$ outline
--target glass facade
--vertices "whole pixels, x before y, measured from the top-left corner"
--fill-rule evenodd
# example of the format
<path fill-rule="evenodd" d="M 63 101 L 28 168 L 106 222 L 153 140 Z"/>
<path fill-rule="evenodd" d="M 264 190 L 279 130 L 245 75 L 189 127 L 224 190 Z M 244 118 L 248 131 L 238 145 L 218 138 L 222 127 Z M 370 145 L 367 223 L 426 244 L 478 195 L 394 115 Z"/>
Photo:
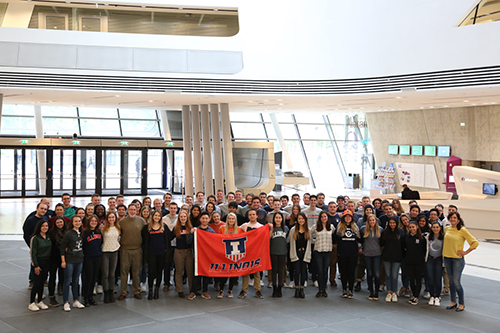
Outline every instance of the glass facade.
<path fill-rule="evenodd" d="M 96 5 L 90 4 L 86 5 L 82 3 L 77 7 L 68 3 L 68 5 L 59 4 L 58 6 L 35 6 L 28 27 L 34 29 L 67 30 L 99 32 L 145 34 L 173 35 L 196 36 L 225 37 L 236 35 L 239 31 L 238 14 L 237 9 L 187 8 L 182 9 L 169 7 L 132 6 L 118 5 L 114 6 Z M 2 8 L 0 6 L 0 16 Z"/>
<path fill-rule="evenodd" d="M 465 26 L 491 22 L 498 21 L 500 20 L 500 2 L 497 0 L 481 0 L 460 24 L 459 26 Z"/>
<path fill-rule="evenodd" d="M 318 189 L 323 190 L 343 188 L 349 174 L 363 174 L 368 159 L 363 156 L 373 153 L 364 114 L 300 112 L 296 113 L 274 113 L 293 167 L 287 166 L 284 160 L 283 171 L 300 171 L 305 176 L 310 178 L 310 185 L 305 189 Z M 231 112 L 230 114 L 233 137 L 235 141 L 266 141 L 273 142 L 275 153 L 283 151 L 276 134 L 276 130 L 272 124 L 270 114 L 250 112 Z"/>

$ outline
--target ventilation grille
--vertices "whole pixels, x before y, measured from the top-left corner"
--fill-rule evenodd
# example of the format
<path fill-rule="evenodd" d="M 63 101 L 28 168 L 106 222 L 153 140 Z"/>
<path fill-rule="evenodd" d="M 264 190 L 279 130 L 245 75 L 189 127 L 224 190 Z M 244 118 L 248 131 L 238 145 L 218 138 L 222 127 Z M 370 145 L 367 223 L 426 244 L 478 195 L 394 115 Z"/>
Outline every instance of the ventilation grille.
<path fill-rule="evenodd" d="M 279 81 L 220 79 L 155 78 L 147 77 L 111 76 L 28 73 L 0 72 L 0 87 L 11 88 L 57 89 L 103 91 L 120 91 L 158 93 L 167 92 L 193 94 L 241 94 L 250 95 L 254 94 L 301 95 L 323 95 L 381 93 L 396 92 L 407 90 L 421 90 L 455 88 L 494 85 L 500 84 L 500 66 L 479 68 L 423 73 L 383 77 L 337 80 Z"/>

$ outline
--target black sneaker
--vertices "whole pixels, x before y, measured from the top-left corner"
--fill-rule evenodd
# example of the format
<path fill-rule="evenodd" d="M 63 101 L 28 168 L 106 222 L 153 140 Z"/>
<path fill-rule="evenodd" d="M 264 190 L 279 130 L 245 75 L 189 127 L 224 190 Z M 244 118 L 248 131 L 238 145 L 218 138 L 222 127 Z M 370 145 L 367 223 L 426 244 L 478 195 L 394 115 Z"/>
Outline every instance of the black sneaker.
<path fill-rule="evenodd" d="M 361 291 L 361 281 L 357 281 L 355 287 L 354 286 L 354 291 L 357 292 Z"/>
<path fill-rule="evenodd" d="M 322 296 L 322 297 L 327 298 L 328 296 L 327 292 L 325 291 L 323 291 Z"/>
<path fill-rule="evenodd" d="M 260 291 L 261 290 L 257 291 L 256 290 L 255 296 L 256 298 L 263 299 L 263 296 Z"/>
<path fill-rule="evenodd" d="M 178 295 L 180 298 L 185 298 L 185 296 L 184 292 L 179 292 Z"/>
<path fill-rule="evenodd" d="M 342 298 L 347 298 L 348 296 L 348 292 L 345 290 L 343 290 L 342 294 Z"/>
<path fill-rule="evenodd" d="M 368 299 L 371 300 L 373 300 L 374 297 L 372 292 L 370 292 Z"/>
<path fill-rule="evenodd" d="M 347 296 L 348 299 L 353 299 L 353 292 L 350 290 L 349 289 Z"/>
<path fill-rule="evenodd" d="M 379 300 L 378 292 L 375 292 L 373 295 L 373 296 L 372 300 L 377 301 Z"/>
<path fill-rule="evenodd" d="M 323 296 L 323 292 L 322 291 L 318 291 L 316 295 L 317 298 L 321 298 Z"/>
<path fill-rule="evenodd" d="M 238 296 L 238 298 L 242 299 L 246 297 L 247 295 L 245 291 L 241 290 Z"/>
<path fill-rule="evenodd" d="M 50 301 L 49 306 L 52 307 L 57 307 L 61 305 L 57 302 L 57 301 L 55 297 L 56 296 L 52 296 L 51 298 L 50 296 Z"/>

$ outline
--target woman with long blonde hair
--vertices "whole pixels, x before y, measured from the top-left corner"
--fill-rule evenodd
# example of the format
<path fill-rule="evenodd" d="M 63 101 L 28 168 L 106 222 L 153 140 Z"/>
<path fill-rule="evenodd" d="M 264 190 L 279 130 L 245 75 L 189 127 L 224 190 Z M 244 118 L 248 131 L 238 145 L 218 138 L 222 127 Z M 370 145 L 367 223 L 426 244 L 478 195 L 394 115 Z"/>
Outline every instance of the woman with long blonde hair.
<path fill-rule="evenodd" d="M 363 239 L 363 249 L 362 249 L 365 261 L 367 273 L 367 282 L 370 293 L 369 299 L 377 301 L 380 282 L 381 254 L 382 254 L 380 243 L 381 232 L 384 230 L 379 225 L 377 221 L 376 215 L 372 214 L 368 216 L 366 225 L 361 228 L 360 233 Z"/>
<path fill-rule="evenodd" d="M 194 273 L 193 258 L 193 251 L 192 246 L 194 229 L 191 224 L 189 216 L 184 210 L 179 212 L 176 224 L 174 228 L 174 236 L 176 239 L 176 249 L 174 253 L 175 273 L 175 278 L 176 290 L 180 298 L 185 298 L 185 295 L 183 291 L 183 280 L 182 276 L 185 269 L 186 270 L 188 281 L 189 290 L 192 290 L 192 285 Z"/>
<path fill-rule="evenodd" d="M 114 212 L 108 212 L 105 217 L 102 231 L 103 241 L 102 249 L 103 253 L 101 263 L 102 281 L 104 297 L 104 303 L 115 302 L 113 295 L 113 291 L 115 283 L 115 275 L 118 259 L 118 251 L 120 247 L 120 239 L 121 231 L 118 220 L 118 215 Z"/>

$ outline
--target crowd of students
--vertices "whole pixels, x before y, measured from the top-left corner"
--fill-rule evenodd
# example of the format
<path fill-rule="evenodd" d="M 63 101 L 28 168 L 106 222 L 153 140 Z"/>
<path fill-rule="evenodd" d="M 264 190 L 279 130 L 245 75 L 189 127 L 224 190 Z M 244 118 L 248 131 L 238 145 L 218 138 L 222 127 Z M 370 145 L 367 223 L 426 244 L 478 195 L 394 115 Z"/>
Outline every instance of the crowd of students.
<path fill-rule="evenodd" d="M 478 242 L 467 230 L 456 206 L 450 204 L 446 218 L 442 204 L 423 212 L 414 200 L 409 202 L 409 214 L 405 212 L 398 199 L 390 201 L 365 197 L 357 203 L 344 196 L 338 196 L 336 201 L 325 203 L 325 195 L 296 194 L 277 197 L 263 193 L 258 196 L 248 193 L 244 201 L 242 191 L 229 192 L 226 196 L 219 190 L 215 196 L 198 192 L 195 197 L 187 196 L 183 205 L 172 202 L 172 194 L 166 193 L 162 199 L 146 197 L 141 201 L 136 199 L 126 206 L 122 195 L 108 199 L 108 207 L 101 204 L 99 195 L 95 194 L 85 208 L 72 207 L 70 194 L 64 194 L 54 211 L 50 210 L 50 201 L 44 198 L 27 218 L 23 227 L 25 241 L 30 248 L 30 297 L 29 310 L 34 311 L 60 306 L 56 295 L 63 295 L 63 311 L 71 311 L 69 299 L 71 290 L 73 309 L 97 305 L 95 294 L 103 293 L 103 303 L 115 302 L 115 292 L 118 300 L 124 300 L 128 294 L 129 274 L 132 281 L 133 298 L 140 299 L 145 291 L 149 300 L 159 299 L 161 290 L 169 291 L 173 270 L 175 289 L 179 297 L 192 300 L 198 296 L 211 300 L 209 289 L 211 283 L 219 298 L 233 298 L 233 288 L 239 285 L 238 277 L 214 278 L 194 275 L 194 232 L 236 234 L 264 227 L 269 228 L 272 269 L 267 272 L 268 287 L 273 288 L 272 297 L 283 297 L 283 288 L 295 289 L 294 298 L 305 298 L 304 290 L 309 279 L 318 290 L 316 297 L 328 297 L 327 284 L 336 287 L 337 264 L 341 282 L 341 297 L 351 299 L 360 290 L 365 271 L 370 300 L 378 301 L 380 293 L 385 293 L 385 302 L 398 302 L 398 297 L 407 297 L 410 304 L 417 305 L 423 288 L 423 297 L 430 306 L 440 306 L 442 295 L 450 295 L 450 303 L 445 308 L 463 312 L 465 305 L 461 276 L 465 264 L 464 257 L 478 246 Z M 238 298 L 246 298 L 249 286 L 255 288 L 255 297 L 262 298 L 261 288 L 265 285 L 262 272 L 244 276 Z M 44 284 L 48 282 L 49 307 L 44 302 Z M 470 248 L 464 250 L 465 240 Z M 189 291 L 185 295 L 186 282 Z M 120 279 L 120 290 L 116 290 Z"/>

